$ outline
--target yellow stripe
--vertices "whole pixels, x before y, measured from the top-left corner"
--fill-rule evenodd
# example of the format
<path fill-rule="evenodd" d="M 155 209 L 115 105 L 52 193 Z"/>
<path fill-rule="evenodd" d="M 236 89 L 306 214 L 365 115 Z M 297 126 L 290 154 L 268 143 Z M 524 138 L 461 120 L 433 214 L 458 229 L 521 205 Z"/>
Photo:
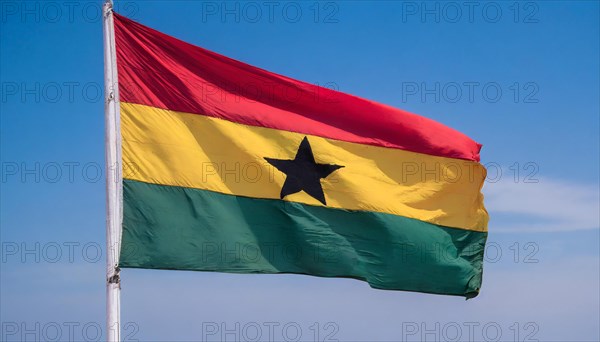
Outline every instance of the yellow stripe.
<path fill-rule="evenodd" d="M 228 194 L 257 198 L 278 199 L 286 176 L 266 162 L 263 158 L 293 159 L 302 140 L 306 135 L 292 132 L 244 125 L 206 116 L 178 112 L 129 103 L 121 103 L 121 121 L 123 144 L 124 178 L 151 183 L 202 189 Z M 488 216 L 483 206 L 483 197 L 479 191 L 485 177 L 485 169 L 478 163 L 450 158 L 438 157 L 395 149 L 345 142 L 313 136 L 308 136 L 317 163 L 335 164 L 345 166 L 321 181 L 328 207 L 389 213 L 441 225 L 478 231 L 487 231 Z M 319 206 L 323 204 L 303 192 L 285 196 L 285 200 Z"/>

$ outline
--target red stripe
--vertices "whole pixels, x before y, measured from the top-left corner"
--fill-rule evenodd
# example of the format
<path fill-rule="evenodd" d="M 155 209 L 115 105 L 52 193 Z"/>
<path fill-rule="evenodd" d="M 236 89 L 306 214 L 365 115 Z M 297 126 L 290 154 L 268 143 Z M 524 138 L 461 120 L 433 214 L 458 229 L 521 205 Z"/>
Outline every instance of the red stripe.
<path fill-rule="evenodd" d="M 388 147 L 432 155 L 478 161 L 481 145 L 459 132 L 432 120 L 382 104 L 292 79 L 260 69 L 184 42 L 137 23 L 119 15 L 115 15 L 115 27 L 120 95 L 120 101 L 147 105 L 160 108 L 215 117 L 248 125 L 272 128 L 357 143 Z"/>

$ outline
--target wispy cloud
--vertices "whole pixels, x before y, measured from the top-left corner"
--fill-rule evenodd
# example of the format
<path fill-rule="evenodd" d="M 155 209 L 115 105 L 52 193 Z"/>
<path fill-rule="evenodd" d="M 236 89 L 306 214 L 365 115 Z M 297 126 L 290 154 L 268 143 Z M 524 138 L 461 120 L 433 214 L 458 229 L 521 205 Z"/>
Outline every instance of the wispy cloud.
<path fill-rule="evenodd" d="M 600 227 L 600 213 L 599 184 L 581 184 L 546 178 L 540 178 L 538 183 L 517 183 L 510 180 L 502 180 L 495 183 L 486 183 L 484 190 L 486 207 L 490 213 L 492 224 L 496 225 L 494 230 L 498 232 L 551 232 L 596 229 Z M 494 214 L 499 214 L 495 220 Z"/>

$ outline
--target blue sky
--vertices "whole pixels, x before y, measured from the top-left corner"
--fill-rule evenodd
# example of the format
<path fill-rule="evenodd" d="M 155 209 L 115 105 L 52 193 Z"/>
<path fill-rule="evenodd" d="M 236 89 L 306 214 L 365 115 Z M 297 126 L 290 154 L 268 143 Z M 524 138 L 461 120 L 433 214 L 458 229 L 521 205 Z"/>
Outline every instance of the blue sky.
<path fill-rule="evenodd" d="M 482 293 L 474 300 L 422 294 L 373 290 L 360 281 L 288 275 L 240 275 L 167 271 L 123 270 L 122 304 L 123 337 L 129 340 L 252 340 L 258 330 L 262 340 L 293 340 L 299 330 L 302 341 L 327 340 L 375 340 L 596 341 L 600 339 L 599 129 L 600 99 L 599 4 L 593 1 L 497 2 L 316 2 L 116 1 L 116 11 L 175 37 L 265 69 L 409 110 L 439 121 L 468 134 L 483 145 L 482 158 L 491 175 L 483 190 L 491 217 Z M 101 2 L 3 1 L 0 5 L 1 144 L 2 184 L 0 214 L 2 251 L 0 287 L 2 340 L 52 339 L 59 333 L 62 340 L 94 340 L 98 329 L 104 329 L 104 228 L 103 67 Z"/>

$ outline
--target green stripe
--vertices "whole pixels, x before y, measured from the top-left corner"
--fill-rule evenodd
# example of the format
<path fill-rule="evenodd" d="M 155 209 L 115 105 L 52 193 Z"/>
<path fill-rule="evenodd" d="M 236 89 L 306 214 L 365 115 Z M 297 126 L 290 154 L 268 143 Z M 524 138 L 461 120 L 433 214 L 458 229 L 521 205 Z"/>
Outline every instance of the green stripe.
<path fill-rule="evenodd" d="M 194 189 L 151 184 L 124 179 L 124 201 L 123 240 L 120 267 L 209 271 L 244 273 L 294 273 L 328 277 L 349 277 L 367 281 L 373 288 L 414 291 L 475 297 L 481 284 L 483 254 L 487 233 L 445 227 L 389 214 L 328 208 L 276 200 L 247 198 Z"/>

